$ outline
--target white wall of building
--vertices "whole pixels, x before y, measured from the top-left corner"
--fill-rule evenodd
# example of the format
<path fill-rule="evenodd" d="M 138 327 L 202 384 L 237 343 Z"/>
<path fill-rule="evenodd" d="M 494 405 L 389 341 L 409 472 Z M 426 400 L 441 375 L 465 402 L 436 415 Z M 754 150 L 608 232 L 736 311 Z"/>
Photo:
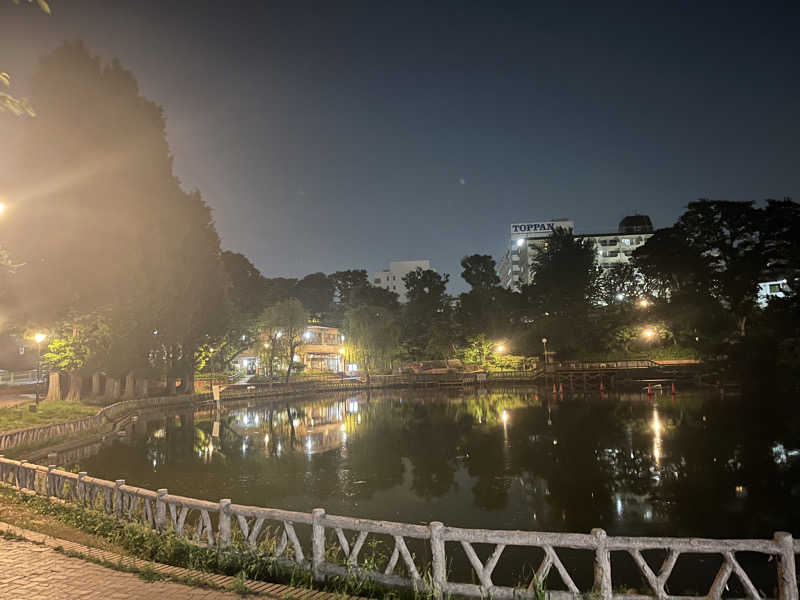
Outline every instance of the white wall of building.
<path fill-rule="evenodd" d="M 400 302 L 406 302 L 406 289 L 402 278 L 410 272 L 414 271 L 418 268 L 425 270 L 430 270 L 430 260 L 415 260 L 413 261 L 390 261 L 388 269 L 383 270 L 372 273 L 370 277 L 370 282 L 376 286 L 397 293 Z"/>

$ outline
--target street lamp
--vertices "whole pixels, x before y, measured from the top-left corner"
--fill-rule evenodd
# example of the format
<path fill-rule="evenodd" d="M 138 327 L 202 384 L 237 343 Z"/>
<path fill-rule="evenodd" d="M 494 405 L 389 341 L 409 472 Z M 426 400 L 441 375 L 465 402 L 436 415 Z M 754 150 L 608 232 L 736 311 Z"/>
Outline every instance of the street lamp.
<path fill-rule="evenodd" d="M 642 308 L 646 308 L 648 307 L 650 303 L 646 298 L 643 298 L 638 301 L 638 306 Z"/>
<path fill-rule="evenodd" d="M 645 338 L 649 340 L 652 339 L 655 334 L 655 330 L 649 328 L 644 330 L 643 331 L 642 333 Z"/>
<path fill-rule="evenodd" d="M 501 344 L 500 344 L 496 346 L 496 351 L 500 353 L 504 352 L 505 349 L 503 345 Z"/>
<path fill-rule="evenodd" d="M 35 333 L 34 338 L 37 344 L 37 374 L 35 388 L 35 403 L 38 408 L 39 402 L 39 385 L 41 377 L 41 343 L 46 337 L 46 335 L 42 333 Z M 2 207 L 1 203 L 0 207 Z M 2 212 L 1 208 L 0 212 Z"/>
<path fill-rule="evenodd" d="M 0 214 L 4 213 L 5 207 L 4 203 L 0 202 Z"/>
<path fill-rule="evenodd" d="M 547 341 L 548 341 L 546 337 L 543 337 L 541 341 L 542 341 L 544 350 L 544 357 L 545 369 L 547 365 Z"/>

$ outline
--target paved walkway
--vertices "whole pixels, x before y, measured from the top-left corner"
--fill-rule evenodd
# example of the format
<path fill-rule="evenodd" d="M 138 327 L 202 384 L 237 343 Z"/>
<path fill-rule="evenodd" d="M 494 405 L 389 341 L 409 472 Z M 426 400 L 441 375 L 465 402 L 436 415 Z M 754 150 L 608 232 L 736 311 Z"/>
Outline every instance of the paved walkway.
<path fill-rule="evenodd" d="M 234 593 L 189 586 L 167 581 L 146 582 L 137 575 L 118 571 L 78 559 L 68 557 L 46 546 L 41 546 L 25 541 L 7 540 L 0 537 L 0 597 L 9 600 L 81 599 L 118 600 L 133 598 L 157 598 L 161 600 L 181 599 L 232 600 L 241 597 Z"/>
<path fill-rule="evenodd" d="M 14 406 L 18 404 L 30 401 L 35 399 L 35 395 L 0 395 L 0 408 L 4 408 Z"/>
<path fill-rule="evenodd" d="M 149 569 L 161 575 L 187 579 L 201 580 L 230 590 L 235 582 L 232 577 L 210 574 L 119 555 L 0 522 L 0 530 L 22 536 L 25 540 L 11 540 L 0 537 L 0 598 L 7 600 L 83 599 L 116 600 L 135 598 L 229 600 L 243 597 L 232 592 L 185 585 L 174 581 L 158 581 L 150 583 L 135 574 L 108 568 L 80 558 L 71 558 L 53 548 L 58 547 L 87 557 L 140 570 Z M 248 581 L 244 583 L 251 593 L 260 594 L 261 598 L 305 600 L 369 600 L 364 598 L 352 597 L 348 598 L 338 594 L 259 581 Z"/>

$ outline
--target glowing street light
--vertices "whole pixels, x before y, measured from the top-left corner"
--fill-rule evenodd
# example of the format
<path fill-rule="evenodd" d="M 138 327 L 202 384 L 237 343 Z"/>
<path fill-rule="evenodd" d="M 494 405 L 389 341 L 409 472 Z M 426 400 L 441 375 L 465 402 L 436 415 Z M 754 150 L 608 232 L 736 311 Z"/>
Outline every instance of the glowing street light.
<path fill-rule="evenodd" d="M 0 215 L 4 213 L 5 209 L 5 206 L 3 202 L 0 202 Z"/>
<path fill-rule="evenodd" d="M 545 368 L 547 364 L 547 341 L 548 341 L 546 337 L 543 337 L 541 340 L 543 344 L 544 353 L 544 358 Z"/>
<path fill-rule="evenodd" d="M 502 344 L 498 344 L 495 348 L 497 352 L 501 353 L 504 352 L 505 348 Z"/>
<path fill-rule="evenodd" d="M 650 302 L 645 298 L 641 298 L 637 303 L 638 306 L 642 308 L 647 308 L 650 304 Z"/>
<path fill-rule="evenodd" d="M 615 295 L 617 301 L 621 301 L 624 300 L 625 296 L 625 295 L 621 293 L 617 293 L 616 296 Z"/>
<path fill-rule="evenodd" d="M 644 330 L 643 330 L 642 334 L 647 340 L 652 339 L 655 335 L 655 331 L 652 329 L 648 328 Z"/>

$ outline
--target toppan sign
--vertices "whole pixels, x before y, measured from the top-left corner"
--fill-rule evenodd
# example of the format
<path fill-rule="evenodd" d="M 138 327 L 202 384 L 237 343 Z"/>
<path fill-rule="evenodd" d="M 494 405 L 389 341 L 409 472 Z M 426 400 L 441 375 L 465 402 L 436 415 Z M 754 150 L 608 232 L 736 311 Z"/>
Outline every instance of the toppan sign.
<path fill-rule="evenodd" d="M 548 236 L 557 228 L 562 228 L 570 230 L 574 228 L 573 221 L 551 221 L 549 222 L 536 222 L 511 224 L 511 234 L 526 234 L 529 236 L 543 237 Z"/>

